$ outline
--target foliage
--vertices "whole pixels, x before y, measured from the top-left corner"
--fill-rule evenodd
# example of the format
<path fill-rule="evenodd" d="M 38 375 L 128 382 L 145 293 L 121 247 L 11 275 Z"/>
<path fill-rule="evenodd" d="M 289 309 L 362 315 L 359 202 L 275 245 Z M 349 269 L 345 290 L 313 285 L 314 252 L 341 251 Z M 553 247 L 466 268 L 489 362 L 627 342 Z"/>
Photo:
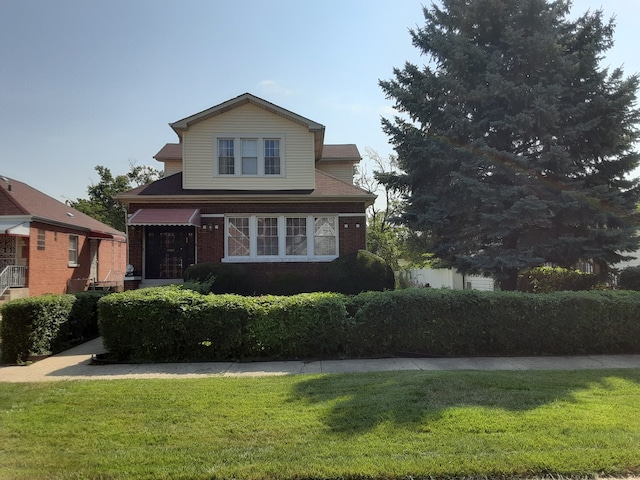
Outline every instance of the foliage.
<path fill-rule="evenodd" d="M 570 291 L 591 290 L 597 287 L 600 279 L 597 275 L 583 272 L 576 270 L 557 267 L 544 266 L 538 267 L 521 272 L 518 279 L 518 291 L 537 293 L 548 293 L 560 291 Z"/>
<path fill-rule="evenodd" d="M 3 384 L 0 393 L 2 464 L 0 478 L 39 480 L 55 478 L 112 479 L 227 479 L 250 480 L 303 479 L 458 479 L 557 478 L 626 477 L 640 472 L 640 421 L 640 379 L 639 369 L 593 370 L 569 371 L 438 371 L 272 376 L 257 378 L 202 378 Z"/>
<path fill-rule="evenodd" d="M 342 256 L 334 260 L 329 266 L 329 277 L 331 282 L 328 288 L 332 291 L 347 294 L 355 294 L 365 291 L 372 291 L 389 289 L 393 289 L 395 285 L 395 281 L 393 272 L 390 266 L 380 257 L 364 250 L 361 250 L 354 253 Z"/>
<path fill-rule="evenodd" d="M 437 289 L 410 289 L 378 292 L 371 291 L 348 297 L 341 294 L 319 293 L 280 297 L 276 296 L 244 297 L 237 295 L 202 295 L 173 286 L 111 294 L 99 301 L 99 322 L 104 344 L 112 359 L 124 361 L 181 361 L 267 358 L 271 359 L 390 356 L 406 353 L 431 356 L 508 356 L 640 353 L 640 294 L 621 291 L 563 292 L 539 295 L 516 292 L 486 292 Z"/>
<path fill-rule="evenodd" d="M 287 358 L 299 356 L 316 356 L 334 347 L 341 323 L 344 319 L 344 302 L 341 295 L 324 293 L 306 294 L 289 297 L 245 297 L 237 295 L 202 295 L 173 286 L 152 288 L 113 294 L 99 301 L 99 321 L 105 347 L 114 359 L 150 361 L 219 360 L 238 358 Z"/>
<path fill-rule="evenodd" d="M 397 152 L 399 173 L 384 176 L 383 184 L 406 195 L 402 224 L 432 239 L 432 251 L 444 264 L 464 273 L 477 273 L 495 277 L 503 290 L 515 290 L 518 271 L 550 262 L 568 269 L 579 261 L 594 260 L 603 270 L 625 258 L 622 253 L 637 250 L 639 182 L 628 175 L 639 165 L 635 149 L 640 113 L 635 104 L 639 76 L 624 77 L 621 69 L 605 70 L 598 63 L 613 42 L 613 21 L 605 22 L 601 11 L 589 12 L 574 20 L 569 19 L 569 1 L 509 0 L 498 2 L 490 0 L 451 0 L 424 8 L 425 26 L 411 31 L 413 43 L 431 61 L 422 68 L 409 63 L 394 72 L 396 78 L 379 82 L 387 97 L 394 100 L 399 115 L 392 120 L 383 119 L 383 128 Z"/>
<path fill-rule="evenodd" d="M 96 292 L 83 292 L 71 295 L 47 295 L 14 300 L 0 306 L 0 313 L 3 319 L 0 323 L 0 338 L 2 345 L 2 363 L 25 363 L 30 356 L 57 353 L 83 342 L 98 336 L 97 305 L 98 301 L 105 294 Z"/>
<path fill-rule="evenodd" d="M 0 325 L 0 336 L 2 340 L 2 363 L 25 363 L 31 355 L 41 355 L 51 353 L 62 325 L 68 321 L 75 298 L 71 295 L 45 295 L 45 296 L 13 300 L 3 305 L 0 310 L 3 319 Z"/>
<path fill-rule="evenodd" d="M 515 292 L 482 292 L 470 290 L 421 289 L 406 289 L 386 292 L 366 292 L 349 299 L 346 307 L 352 323 L 346 343 L 349 347 L 348 354 L 356 356 L 367 355 L 393 355 L 399 352 L 411 352 L 423 355 L 450 356 L 462 356 L 557 355 L 640 352 L 640 296 L 626 292 L 565 292 L 537 295 Z"/>
<path fill-rule="evenodd" d="M 618 279 L 618 287 L 624 289 L 638 291 L 640 291 L 640 266 L 633 267 L 628 267 L 623 269 L 620 273 Z"/>
<path fill-rule="evenodd" d="M 236 264 L 209 262 L 204 262 L 189 266 L 184 272 L 183 277 L 186 282 L 199 282 L 201 285 L 208 284 L 210 289 L 201 293 L 233 293 L 243 295 L 250 295 L 253 291 L 250 281 L 250 276 L 249 272 L 245 266 Z"/>
<path fill-rule="evenodd" d="M 95 168 L 101 180 L 96 184 L 90 185 L 87 189 L 89 199 L 76 199 L 76 201 L 66 201 L 70 206 L 120 231 L 126 231 L 126 207 L 116 199 L 116 195 L 126 192 L 132 188 L 132 183 L 137 186 L 143 185 L 160 178 L 161 172 L 147 166 L 138 166 L 130 163 L 130 169 L 127 174 L 114 177 L 109 169 L 103 166 L 96 166 Z"/>
<path fill-rule="evenodd" d="M 361 168 L 355 182 L 359 186 L 369 192 L 378 194 L 378 200 L 367 209 L 367 250 L 385 260 L 393 270 L 400 270 L 400 263 L 408 263 L 412 264 L 421 253 L 420 249 L 415 249 L 415 235 L 404 226 L 398 223 L 402 210 L 401 194 L 385 185 L 381 180 L 389 175 L 397 174 L 398 169 L 396 156 L 390 155 L 386 161 L 373 149 L 365 146 L 366 156 L 373 164 L 373 174 L 369 173 L 366 167 Z"/>

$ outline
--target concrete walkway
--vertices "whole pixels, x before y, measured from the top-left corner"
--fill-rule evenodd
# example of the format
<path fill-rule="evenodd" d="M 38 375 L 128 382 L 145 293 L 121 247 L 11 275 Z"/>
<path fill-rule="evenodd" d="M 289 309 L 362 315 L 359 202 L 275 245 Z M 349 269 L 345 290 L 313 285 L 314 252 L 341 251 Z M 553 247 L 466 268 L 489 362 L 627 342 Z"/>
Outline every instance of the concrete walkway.
<path fill-rule="evenodd" d="M 387 371 L 416 370 L 566 370 L 593 369 L 640 368 L 640 355 L 600 355 L 553 357 L 487 357 L 465 358 L 400 358 L 265 362 L 240 363 L 226 362 L 91 365 L 91 356 L 104 352 L 103 341 L 99 338 L 27 366 L 0 366 L 0 382 L 26 382 L 97 379 L 188 378 L 306 374 Z"/>

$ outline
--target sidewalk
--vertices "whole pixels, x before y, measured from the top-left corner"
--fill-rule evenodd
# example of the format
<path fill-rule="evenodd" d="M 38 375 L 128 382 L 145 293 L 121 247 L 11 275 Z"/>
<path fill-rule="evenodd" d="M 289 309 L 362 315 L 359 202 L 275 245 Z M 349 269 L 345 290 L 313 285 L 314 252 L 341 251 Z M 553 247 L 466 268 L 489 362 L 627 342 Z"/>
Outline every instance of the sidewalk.
<path fill-rule="evenodd" d="M 486 357 L 464 358 L 402 358 L 296 361 L 238 363 L 230 362 L 91 365 L 91 355 L 104 353 L 101 337 L 69 350 L 27 366 L 10 366 L 0 367 L 0 382 L 29 382 L 71 380 L 137 379 L 144 378 L 189 378 L 280 375 L 415 370 L 560 370 L 640 368 L 640 355 L 601 355 L 550 357 Z"/>

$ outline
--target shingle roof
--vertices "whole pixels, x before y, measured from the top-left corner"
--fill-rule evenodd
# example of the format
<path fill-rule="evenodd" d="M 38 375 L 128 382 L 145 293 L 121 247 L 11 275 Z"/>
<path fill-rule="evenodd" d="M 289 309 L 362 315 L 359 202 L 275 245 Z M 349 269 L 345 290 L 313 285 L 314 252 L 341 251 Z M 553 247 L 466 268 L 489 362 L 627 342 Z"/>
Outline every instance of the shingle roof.
<path fill-rule="evenodd" d="M 162 178 L 151 183 L 137 188 L 119 195 L 119 199 L 131 202 L 143 202 L 154 197 L 169 197 L 173 196 L 192 197 L 200 197 L 204 196 L 215 197 L 232 197 L 269 196 L 296 197 L 296 201 L 304 202 L 306 197 L 309 201 L 338 200 L 350 202 L 355 201 L 364 202 L 368 205 L 373 203 L 375 196 L 356 186 L 347 183 L 320 170 L 316 170 L 316 188 L 312 190 L 266 190 L 262 191 L 250 190 L 207 190 L 201 189 L 193 190 L 182 189 L 182 172 Z"/>
<path fill-rule="evenodd" d="M 358 162 L 362 159 L 356 145 L 354 144 L 335 144 L 330 145 L 324 145 L 323 148 L 321 161 L 337 161 L 337 160 Z"/>
<path fill-rule="evenodd" d="M 356 145 L 354 144 L 323 144 L 321 161 L 348 161 L 359 162 L 362 158 Z M 176 160 L 182 160 L 182 144 L 176 143 L 166 143 L 161 149 L 153 158 L 159 161 Z"/>
<path fill-rule="evenodd" d="M 123 236 L 123 233 L 39 191 L 20 181 L 0 176 L 0 216 L 25 216 L 41 222 L 63 225 L 98 234 L 104 234 L 112 236 Z"/>
<path fill-rule="evenodd" d="M 168 143 L 156 154 L 153 158 L 159 161 L 174 160 L 182 160 L 182 144 Z"/>

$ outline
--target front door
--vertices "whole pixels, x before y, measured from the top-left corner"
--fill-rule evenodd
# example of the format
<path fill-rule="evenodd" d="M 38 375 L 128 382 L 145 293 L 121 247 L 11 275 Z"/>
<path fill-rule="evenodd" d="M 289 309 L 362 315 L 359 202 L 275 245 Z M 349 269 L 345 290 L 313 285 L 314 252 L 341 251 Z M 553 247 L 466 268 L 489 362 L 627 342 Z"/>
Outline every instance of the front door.
<path fill-rule="evenodd" d="M 145 279 L 181 279 L 186 268 L 195 263 L 195 227 L 177 226 L 146 226 L 145 231 Z"/>

